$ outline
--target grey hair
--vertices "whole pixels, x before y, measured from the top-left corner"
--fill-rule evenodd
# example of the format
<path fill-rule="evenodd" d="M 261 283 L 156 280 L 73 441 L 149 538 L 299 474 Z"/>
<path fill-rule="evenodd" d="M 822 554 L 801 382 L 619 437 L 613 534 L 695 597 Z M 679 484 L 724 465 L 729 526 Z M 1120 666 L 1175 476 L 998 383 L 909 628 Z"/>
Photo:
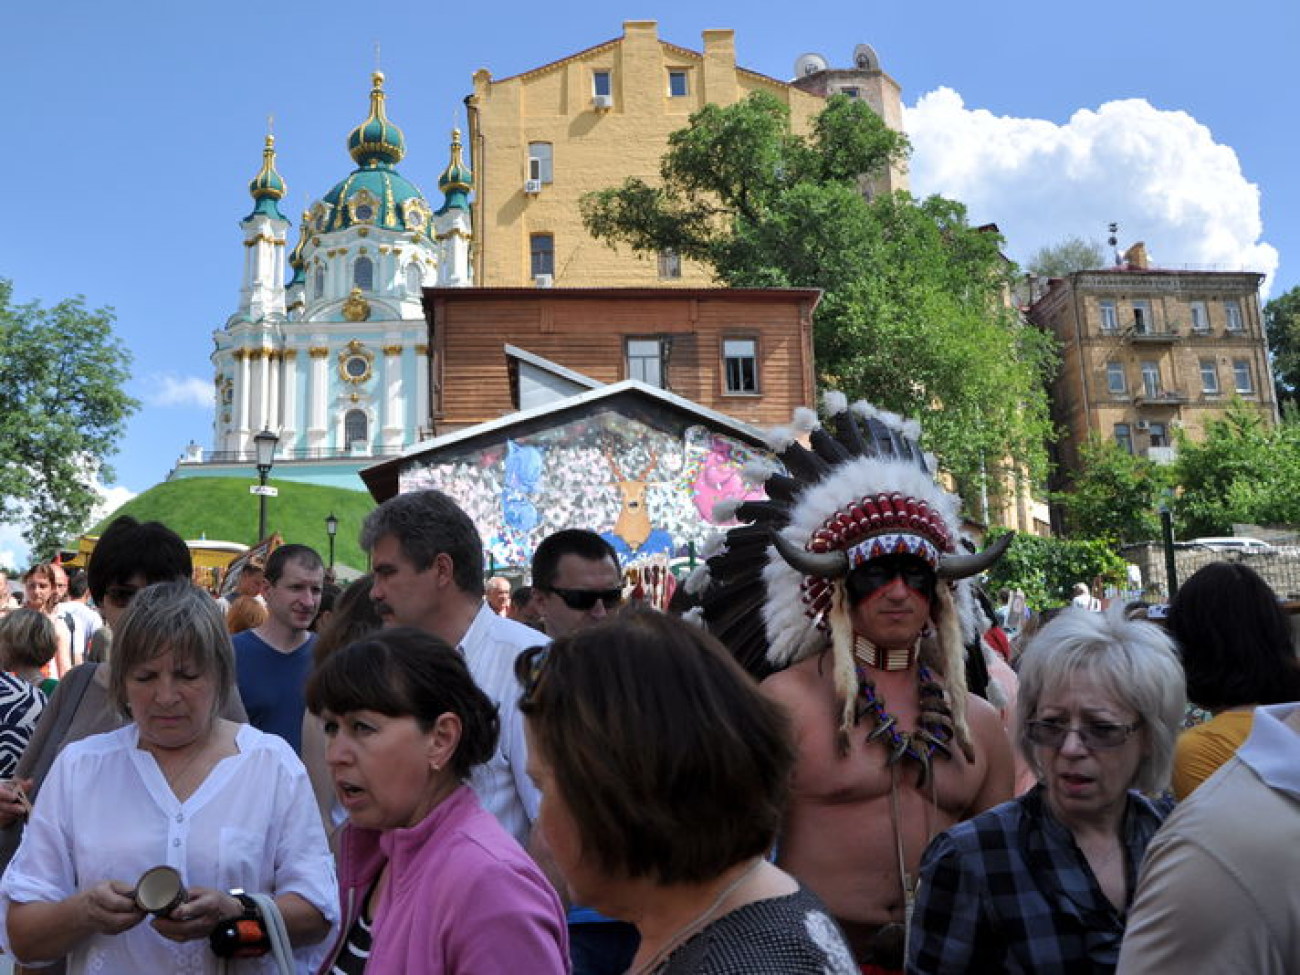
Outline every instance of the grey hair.
<path fill-rule="evenodd" d="M 1125 619 L 1122 605 L 1117 603 L 1103 614 L 1075 606 L 1064 610 L 1033 637 L 1020 662 L 1016 738 L 1021 751 L 1040 779 L 1043 773 L 1027 733 L 1028 723 L 1035 718 L 1042 697 L 1068 683 L 1078 673 L 1093 677 L 1121 703 L 1142 717 L 1146 749 L 1131 786 L 1146 794 L 1156 794 L 1167 788 L 1173 760 L 1174 745 L 1186 708 L 1185 676 L 1172 640 L 1162 628 L 1144 621 Z"/>
<path fill-rule="evenodd" d="M 452 559 L 454 583 L 466 594 L 482 596 L 484 592 L 483 575 L 483 554 L 481 538 L 471 519 L 450 496 L 435 488 L 398 495 L 386 501 L 367 516 L 362 526 L 358 542 L 369 553 L 381 539 L 391 535 L 396 539 L 403 555 L 421 572 L 430 568 L 438 555 L 446 554 Z"/>
<path fill-rule="evenodd" d="M 234 654 L 223 614 L 216 600 L 207 592 L 188 581 L 177 580 L 148 586 L 135 595 L 114 632 L 109 667 L 109 684 L 111 699 L 121 713 L 128 716 L 127 680 L 134 669 L 168 651 L 176 658 L 192 663 L 200 673 L 213 678 L 215 689 L 213 717 L 228 703 L 235 676 Z"/>

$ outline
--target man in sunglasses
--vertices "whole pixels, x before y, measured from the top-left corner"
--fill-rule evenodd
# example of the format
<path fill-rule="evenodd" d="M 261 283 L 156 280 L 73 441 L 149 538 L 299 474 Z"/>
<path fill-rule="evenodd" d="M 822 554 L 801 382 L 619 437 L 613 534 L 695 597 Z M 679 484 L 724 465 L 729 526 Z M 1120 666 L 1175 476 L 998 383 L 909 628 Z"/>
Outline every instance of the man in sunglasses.
<path fill-rule="evenodd" d="M 547 536 L 536 548 L 532 562 L 532 580 L 546 632 L 553 640 L 601 620 L 618 608 L 623 600 L 623 583 L 616 553 L 610 544 L 593 532 L 582 529 L 565 529 Z"/>
<path fill-rule="evenodd" d="M 531 567 L 533 591 L 546 634 L 554 640 L 599 622 L 618 610 L 623 598 L 623 585 L 617 555 L 611 545 L 597 534 L 585 529 L 565 529 L 547 536 L 535 549 Z M 629 970 L 639 944 L 639 934 L 632 924 L 609 918 L 588 907 L 571 903 L 567 915 L 573 975 L 618 975 Z"/>

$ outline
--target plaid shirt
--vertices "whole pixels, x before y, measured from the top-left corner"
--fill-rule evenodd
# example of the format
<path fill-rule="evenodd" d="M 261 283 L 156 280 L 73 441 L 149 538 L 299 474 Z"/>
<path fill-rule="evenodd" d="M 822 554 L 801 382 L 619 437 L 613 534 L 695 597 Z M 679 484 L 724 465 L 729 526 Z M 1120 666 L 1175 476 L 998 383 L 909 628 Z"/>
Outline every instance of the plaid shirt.
<path fill-rule="evenodd" d="M 1041 785 L 1026 794 L 951 828 L 933 840 L 923 856 L 919 891 L 910 931 L 907 971 L 913 975 L 1010 972 L 1063 973 L 1109 973 L 1115 970 L 1126 917 L 1108 902 L 1070 831 L 1050 814 Z M 1123 824 L 1128 895 L 1131 900 L 1146 847 L 1170 809 L 1168 802 L 1156 803 L 1131 790 Z"/>

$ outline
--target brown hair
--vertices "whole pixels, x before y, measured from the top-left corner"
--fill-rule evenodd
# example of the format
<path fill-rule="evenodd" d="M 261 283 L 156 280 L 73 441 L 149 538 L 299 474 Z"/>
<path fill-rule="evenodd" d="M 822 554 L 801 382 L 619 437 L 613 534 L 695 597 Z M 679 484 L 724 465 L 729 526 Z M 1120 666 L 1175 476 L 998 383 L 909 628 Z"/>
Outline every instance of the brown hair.
<path fill-rule="evenodd" d="M 241 595 L 233 600 L 226 615 L 226 626 L 230 634 L 235 634 L 259 626 L 268 619 L 269 612 L 263 603 L 255 597 Z"/>
<path fill-rule="evenodd" d="M 662 884 L 705 882 L 745 859 L 763 854 L 775 840 L 788 796 L 795 755 L 786 717 L 711 635 L 677 618 L 646 610 L 632 610 L 519 655 L 515 670 L 526 691 L 520 703 L 540 756 L 553 770 L 555 786 L 577 822 L 583 854 L 611 876 L 651 879 Z"/>
<path fill-rule="evenodd" d="M 35 609 L 19 608 L 9 613 L 0 623 L 0 665 L 9 670 L 44 667 L 55 655 L 57 647 L 57 638 L 54 624 L 47 615 Z"/>
<path fill-rule="evenodd" d="M 58 597 L 54 567 L 51 563 L 40 563 L 29 568 L 22 578 L 24 585 L 34 577 L 40 577 L 46 580 L 50 586 L 50 593 L 44 606 L 29 606 L 28 608 L 36 609 L 48 613 L 52 612 L 58 602 Z"/>

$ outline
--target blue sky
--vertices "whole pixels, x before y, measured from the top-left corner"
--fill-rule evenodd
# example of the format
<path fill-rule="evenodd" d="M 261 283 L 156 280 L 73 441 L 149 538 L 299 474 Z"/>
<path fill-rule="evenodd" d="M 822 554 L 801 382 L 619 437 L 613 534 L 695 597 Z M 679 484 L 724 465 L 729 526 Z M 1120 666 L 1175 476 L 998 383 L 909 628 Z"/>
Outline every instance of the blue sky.
<path fill-rule="evenodd" d="M 577 2 L 438 5 L 397 0 L 385 3 L 118 2 L 14 4 L 5 12 L 6 54 L 0 65 L 0 109 L 7 131 L 0 167 L 4 197 L 0 275 L 14 280 L 17 297 L 51 303 L 74 293 L 116 309 L 118 333 L 135 356 L 130 391 L 143 402 L 115 458 L 111 497 L 124 498 L 164 479 L 189 439 L 211 446 L 210 335 L 235 308 L 243 250 L 237 222 L 251 209 L 246 184 L 258 169 L 267 116 L 274 115 L 279 170 L 290 187 L 284 213 L 294 218 L 352 168 L 343 141 L 365 114 L 376 43 L 388 82 L 390 116 L 407 133 L 408 155 L 400 169 L 432 197 L 475 69 L 506 77 L 620 35 L 624 19 L 657 19 L 661 38 L 698 50 L 704 28 L 734 28 L 739 64 L 787 80 L 797 55 L 812 50 L 845 67 L 857 42 L 873 44 L 885 69 L 901 84 L 914 144 L 913 190 L 962 198 L 976 222 L 998 222 L 1014 259 L 1072 233 L 1102 239 L 1107 221 L 1119 220 L 1125 242 L 1144 239 L 1157 264 L 1248 267 L 1268 272 L 1273 296 L 1300 283 L 1300 90 L 1290 69 L 1300 37 L 1300 5 L 1291 0 L 1250 0 L 1204 13 L 1172 0 L 1088 6 L 1005 1 L 875 5 L 834 1 L 800 6 L 714 0 L 612 11 L 608 3 Z M 0 564 L 26 558 L 14 532 L 0 527 Z"/>

